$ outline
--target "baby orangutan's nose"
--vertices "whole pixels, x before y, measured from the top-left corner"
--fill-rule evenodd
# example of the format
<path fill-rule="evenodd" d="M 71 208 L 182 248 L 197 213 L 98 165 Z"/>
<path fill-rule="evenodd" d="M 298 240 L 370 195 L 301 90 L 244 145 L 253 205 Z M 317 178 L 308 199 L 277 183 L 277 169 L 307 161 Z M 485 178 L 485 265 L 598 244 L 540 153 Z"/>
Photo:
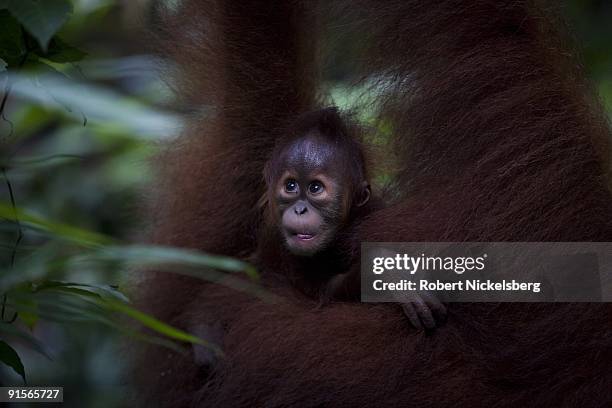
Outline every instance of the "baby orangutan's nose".
<path fill-rule="evenodd" d="M 302 204 L 299 203 L 294 206 L 294 210 L 295 214 L 300 215 L 304 214 L 307 210 L 307 207 L 303 204 Z"/>

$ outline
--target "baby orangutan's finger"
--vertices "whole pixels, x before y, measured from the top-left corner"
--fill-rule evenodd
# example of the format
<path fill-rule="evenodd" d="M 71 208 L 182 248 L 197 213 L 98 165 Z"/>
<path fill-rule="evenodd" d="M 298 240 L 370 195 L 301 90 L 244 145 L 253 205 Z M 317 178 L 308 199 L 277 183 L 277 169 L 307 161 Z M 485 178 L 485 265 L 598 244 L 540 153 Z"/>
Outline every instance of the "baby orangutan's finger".
<path fill-rule="evenodd" d="M 422 330 L 424 328 L 423 327 L 415 309 L 411 303 L 401 303 L 404 312 L 413 326 L 418 330 Z"/>
<path fill-rule="evenodd" d="M 447 309 L 445 305 L 434 295 L 428 292 L 422 292 L 421 295 L 426 305 L 430 308 L 437 322 L 442 322 L 446 320 L 447 313 Z"/>
<path fill-rule="evenodd" d="M 418 297 L 412 301 L 412 302 L 421 322 L 427 329 L 431 329 L 435 328 L 436 324 L 435 320 L 431 311 L 429 307 L 421 297 Z"/>

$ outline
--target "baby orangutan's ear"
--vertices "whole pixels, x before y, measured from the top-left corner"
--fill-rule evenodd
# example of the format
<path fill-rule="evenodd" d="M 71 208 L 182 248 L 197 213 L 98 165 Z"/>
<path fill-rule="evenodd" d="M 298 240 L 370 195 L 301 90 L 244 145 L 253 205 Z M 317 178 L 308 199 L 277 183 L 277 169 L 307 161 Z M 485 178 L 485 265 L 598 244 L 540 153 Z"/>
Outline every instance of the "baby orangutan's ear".
<path fill-rule="evenodd" d="M 363 181 L 360 186 L 360 192 L 357 194 L 355 203 L 353 204 L 357 207 L 360 207 L 364 205 L 369 201 L 371 194 L 371 189 L 370 185 L 367 181 Z"/>

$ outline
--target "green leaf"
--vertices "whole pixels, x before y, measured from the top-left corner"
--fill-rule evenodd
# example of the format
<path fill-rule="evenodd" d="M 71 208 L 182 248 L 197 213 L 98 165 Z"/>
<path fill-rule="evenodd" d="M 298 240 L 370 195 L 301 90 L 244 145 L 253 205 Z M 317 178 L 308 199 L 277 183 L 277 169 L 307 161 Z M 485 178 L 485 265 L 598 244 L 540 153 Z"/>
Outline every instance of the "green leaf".
<path fill-rule="evenodd" d="M 124 294 L 108 285 L 104 285 L 86 284 L 70 282 L 54 281 L 46 281 L 41 284 L 35 286 L 35 292 L 50 289 L 66 290 L 67 291 L 86 296 L 109 297 L 117 299 L 125 302 L 129 301 Z"/>
<path fill-rule="evenodd" d="M 76 269 L 81 265 L 103 262 L 119 262 L 124 264 L 122 268 L 135 268 L 180 274 L 217 283 L 239 291 L 248 293 L 268 302 L 277 302 L 279 298 L 259 284 L 259 275 L 256 269 L 248 263 L 229 257 L 215 255 L 190 249 L 177 248 L 153 245 L 125 245 L 121 246 L 107 246 L 101 247 L 92 252 L 73 257 L 70 262 L 72 268 Z M 247 275 L 250 279 L 246 279 L 242 276 L 237 276 L 224 272 L 241 272 Z"/>
<path fill-rule="evenodd" d="M 7 64 L 1 57 L 0 59 L 0 72 L 2 72 L 6 70 Z"/>
<path fill-rule="evenodd" d="M 85 289 L 90 285 L 77 285 L 81 287 L 66 286 L 60 282 L 48 282 L 43 285 L 45 290 L 36 292 L 42 295 L 47 294 L 47 299 L 51 303 L 45 303 L 45 298 L 37 298 L 40 303 L 41 315 L 49 319 L 55 313 L 55 319 L 69 321 L 97 321 L 120 330 L 125 330 L 121 326 L 115 323 L 110 319 L 109 312 L 117 312 L 125 315 L 137 321 L 146 327 L 169 338 L 183 342 L 199 344 L 209 348 L 219 355 L 223 354 L 219 347 L 200 338 L 164 323 L 157 319 L 134 308 L 118 296 L 108 297 L 103 296 L 99 293 Z M 49 294 L 55 292 L 61 295 L 49 298 Z M 164 342 L 166 346 L 173 347 L 170 343 Z M 26 304 L 20 302 L 19 307 Z M 18 307 L 19 313 L 23 311 Z"/>
<path fill-rule="evenodd" d="M 118 260 L 127 263 L 131 266 L 158 266 L 162 265 L 169 266 L 182 266 L 200 268 L 204 267 L 209 268 L 213 268 L 233 272 L 245 272 L 251 279 L 258 280 L 259 276 L 255 268 L 247 263 L 230 257 L 220 256 L 188 249 L 177 248 L 153 245 L 131 245 L 127 246 L 113 246 L 101 248 L 97 255 L 98 259 Z"/>
<path fill-rule="evenodd" d="M 186 348 L 182 346 L 176 342 L 169 339 L 168 338 L 155 335 L 150 335 L 142 333 L 136 330 L 130 328 L 117 325 L 117 326 L 112 327 L 116 330 L 121 334 L 132 339 L 168 348 L 180 354 L 186 354 Z"/>
<path fill-rule="evenodd" d="M 50 221 L 41 218 L 27 213 L 18 208 L 14 209 L 11 204 L 0 202 L 0 217 L 15 221 L 16 219 L 22 223 L 27 224 L 44 231 L 50 232 L 59 237 L 87 246 L 93 247 L 113 243 L 113 239 L 104 235 L 82 229 L 68 225 Z"/>
<path fill-rule="evenodd" d="M 16 373 L 20 375 L 26 384 L 25 370 L 20 358 L 16 351 L 9 345 L 5 341 L 0 340 L 0 359 L 3 363 L 12 368 Z"/>
<path fill-rule="evenodd" d="M 68 154 L 54 154 L 56 155 L 26 157 L 24 158 L 4 161 L 0 159 L 0 166 L 1 166 L 7 169 L 35 169 L 60 165 L 79 160 L 84 160 L 84 157 L 78 155 Z"/>
<path fill-rule="evenodd" d="M 0 57 L 7 66 L 15 66 L 19 65 L 26 51 L 24 40 L 19 22 L 9 14 L 8 10 L 0 10 Z"/>
<path fill-rule="evenodd" d="M 122 313 L 138 321 L 146 327 L 175 340 L 202 345 L 209 348 L 219 355 L 223 354 L 220 348 L 215 345 L 200 338 L 173 327 L 163 322 L 132 307 L 125 303 L 108 299 L 104 299 L 103 302 L 108 308 Z"/>
<path fill-rule="evenodd" d="M 28 32 L 36 39 L 43 50 L 46 51 L 50 41 L 60 28 L 67 20 L 72 11 L 72 3 L 68 0 L 5 0 L 6 7 L 14 17 L 18 19 Z"/>
<path fill-rule="evenodd" d="M 55 36 L 50 43 L 47 52 L 40 53 L 40 56 L 50 61 L 58 63 L 63 63 L 74 62 L 82 60 L 87 54 L 73 46 L 63 41 L 59 37 Z"/>
<path fill-rule="evenodd" d="M 107 294 L 115 289 L 99 286 L 64 282 L 51 281 L 38 285 L 34 293 L 37 305 L 36 309 L 41 319 L 67 323 L 97 322 L 108 326 L 125 334 L 138 339 L 167 347 L 179 352 L 185 351 L 171 340 L 199 344 L 209 348 L 219 356 L 223 356 L 223 352 L 219 347 L 200 338 L 166 324 L 134 308 L 127 303 L 123 295 Z M 113 313 L 120 313 L 137 321 L 142 325 L 165 337 L 157 337 L 136 331 L 133 324 L 123 325 L 120 320 L 113 317 Z M 26 311 L 33 311 L 31 298 L 25 293 L 15 293 L 12 297 L 15 306 L 21 315 Z M 4 327 L 9 325 L 0 325 L 0 333 Z M 101 294 L 97 289 L 105 289 Z"/>
<path fill-rule="evenodd" d="M 148 140 L 151 136 L 160 137 L 165 137 L 175 131 L 180 124 L 179 117 L 175 114 L 154 109 L 136 99 L 128 98 L 114 91 L 109 88 L 62 78 L 56 75 L 37 75 L 37 80 L 33 81 L 25 73 L 15 77 L 11 94 L 23 99 L 33 104 L 50 109 L 58 109 L 65 110 L 67 106 L 72 108 L 71 117 L 81 121 L 83 113 L 88 119 L 89 123 L 100 124 L 95 128 L 107 132 L 122 132 Z"/>
<path fill-rule="evenodd" d="M 20 341 L 24 343 L 24 345 L 33 350 L 39 353 L 51 361 L 52 359 L 47 349 L 47 346 L 35 337 L 32 334 L 20 329 L 13 324 L 4 323 L 0 323 L 0 333 L 6 333 L 12 336 L 18 337 Z M 20 319 L 25 312 L 20 311 Z"/>

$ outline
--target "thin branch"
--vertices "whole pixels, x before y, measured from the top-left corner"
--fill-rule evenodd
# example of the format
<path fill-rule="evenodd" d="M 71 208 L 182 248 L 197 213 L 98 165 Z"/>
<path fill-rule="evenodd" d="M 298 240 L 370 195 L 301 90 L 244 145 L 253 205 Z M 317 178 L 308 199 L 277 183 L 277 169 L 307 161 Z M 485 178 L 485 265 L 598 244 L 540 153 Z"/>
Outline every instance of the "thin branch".
<path fill-rule="evenodd" d="M 23 230 L 21 224 L 19 220 L 13 187 L 6 173 L 6 169 L 2 166 L 2 173 L 5 179 L 6 185 L 8 189 L 11 204 L 14 214 L 14 220 L 13 220 L 17 227 L 17 231 L 18 235 L 13 245 L 11 253 L 10 264 L 10 269 L 14 268 L 15 261 L 19 246 L 23 238 Z M 13 323 L 17 318 L 18 315 L 16 311 L 9 320 L 5 320 L 5 313 L 7 298 L 7 294 L 5 293 L 2 300 L 1 314 L 1 320 L 6 323 Z"/>
<path fill-rule="evenodd" d="M 13 247 L 13 251 L 11 255 L 11 267 L 13 267 L 18 246 L 21 241 L 23 237 L 23 230 L 20 222 L 18 216 L 17 208 L 15 199 L 14 192 L 12 185 L 6 173 L 6 170 L 3 166 L 2 173 L 5 179 L 7 188 L 8 188 L 11 205 L 14 213 L 14 221 L 17 227 L 18 235 Z"/>
<path fill-rule="evenodd" d="M 6 182 L 9 193 L 11 204 L 14 214 L 14 221 L 17 227 L 17 231 L 18 235 L 14 243 L 11 255 L 10 268 L 13 269 L 14 267 L 16 256 L 19 246 L 23 238 L 23 230 L 18 215 L 13 187 L 6 173 L 6 168 L 1 166 L 1 170 Z M 5 109 L 11 89 L 11 84 L 10 79 L 7 75 L 7 82 L 4 95 L 0 104 L 0 117 L 11 125 L 11 130 L 7 139 L 12 137 L 14 127 L 11 121 L 7 120 L 5 116 Z M 7 295 L 5 292 L 2 297 L 2 304 L 0 314 L 0 319 L 4 322 L 10 324 L 16 321 L 19 314 L 15 311 L 11 319 L 5 320 L 5 315 L 7 299 Z M 24 66 L 29 56 L 29 49 L 26 50 L 17 68 L 17 73 Z M 25 33 L 21 27 L 21 34 L 25 39 Z"/>
<path fill-rule="evenodd" d="M 5 90 L 2 99 L 0 103 L 0 118 L 5 122 L 9 124 L 10 128 L 9 135 L 8 133 L 7 139 L 10 139 L 12 137 L 14 130 L 14 126 L 12 122 L 6 118 L 5 113 L 5 109 L 11 90 L 11 85 L 10 80 L 7 75 Z"/>

